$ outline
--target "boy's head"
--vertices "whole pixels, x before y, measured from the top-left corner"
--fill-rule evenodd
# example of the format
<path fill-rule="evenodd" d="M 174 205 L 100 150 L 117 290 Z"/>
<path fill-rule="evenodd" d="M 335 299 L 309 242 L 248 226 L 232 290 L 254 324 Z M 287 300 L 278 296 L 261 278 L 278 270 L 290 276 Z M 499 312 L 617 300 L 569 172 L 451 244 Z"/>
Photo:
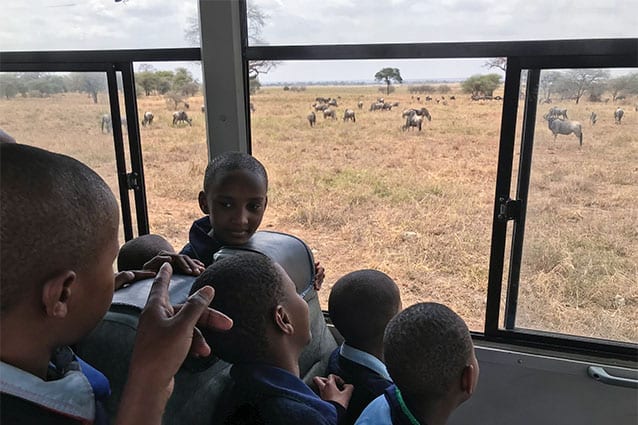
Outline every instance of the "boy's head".
<path fill-rule="evenodd" d="M 391 320 L 385 331 L 384 344 L 385 361 L 390 375 L 406 399 L 421 405 L 442 400 L 456 400 L 457 405 L 469 398 L 472 394 L 478 380 L 479 369 L 469 331 L 463 319 L 446 306 L 435 303 L 419 303 L 405 309 Z"/>
<path fill-rule="evenodd" d="M 47 321 L 52 338 L 60 338 L 60 345 L 75 342 L 94 327 L 108 309 L 113 293 L 113 264 L 118 248 L 117 232 L 119 220 L 117 203 L 109 187 L 96 173 L 75 159 L 26 145 L 0 144 L 1 176 L 1 258 L 0 311 L 3 318 L 17 316 L 40 321 Z"/>
<path fill-rule="evenodd" d="M 153 234 L 146 234 L 128 241 L 120 248 L 117 259 L 117 265 L 118 271 L 137 270 L 141 270 L 145 264 L 162 251 L 174 252 L 174 248 L 166 239 L 159 235 Z"/>
<path fill-rule="evenodd" d="M 267 204 L 268 177 L 265 169 L 261 163 L 250 155 L 238 152 L 227 152 L 219 155 L 210 162 L 205 172 L 204 183 L 204 189 L 199 195 L 199 204 L 203 213 L 208 215 L 214 236 L 220 243 L 228 245 L 244 245 L 257 230 L 262 220 Z"/>
<path fill-rule="evenodd" d="M 396 315 L 401 307 L 400 291 L 394 281 L 385 273 L 375 270 L 360 270 L 349 273 L 342 277 L 334 284 L 329 297 L 329 312 L 332 322 L 348 344 L 354 347 L 366 351 L 373 350 L 381 350 L 385 328 L 390 319 Z"/>
<path fill-rule="evenodd" d="M 278 349 L 283 346 L 292 348 L 300 353 L 303 348 L 310 340 L 309 316 L 307 303 L 297 294 L 295 285 L 282 268 L 266 256 L 258 253 L 247 252 L 223 258 L 212 264 L 194 283 L 191 293 L 208 284 L 215 289 L 215 298 L 209 306 L 224 313 L 233 319 L 233 327 L 227 332 L 204 332 L 204 336 L 220 358 L 231 363 L 268 361 Z"/>

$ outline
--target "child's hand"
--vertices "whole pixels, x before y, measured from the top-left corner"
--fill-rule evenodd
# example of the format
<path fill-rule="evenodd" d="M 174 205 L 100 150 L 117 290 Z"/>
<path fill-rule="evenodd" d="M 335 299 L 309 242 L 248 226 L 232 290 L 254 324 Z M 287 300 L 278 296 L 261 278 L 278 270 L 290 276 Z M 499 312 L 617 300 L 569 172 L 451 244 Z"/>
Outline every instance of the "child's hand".
<path fill-rule="evenodd" d="M 342 378 L 331 373 L 327 378 L 323 377 L 314 377 L 313 380 L 315 384 L 318 388 L 320 393 L 320 398 L 326 401 L 332 401 L 337 403 L 347 409 L 350 400 L 354 389 L 354 386 L 350 384 L 345 384 Z"/>
<path fill-rule="evenodd" d="M 320 265 L 320 262 L 315 262 L 315 278 L 313 286 L 316 291 L 320 290 L 325 277 L 325 271 L 324 267 Z"/>
<path fill-rule="evenodd" d="M 144 264 L 143 269 L 150 270 L 157 272 L 162 265 L 167 262 L 171 264 L 176 272 L 197 276 L 201 274 L 205 269 L 204 263 L 196 259 L 193 259 L 186 255 L 181 255 L 174 252 L 160 251 L 157 256 L 154 257 L 146 263 Z"/>
<path fill-rule="evenodd" d="M 114 290 L 117 290 L 126 285 L 130 284 L 139 280 L 150 278 L 156 275 L 156 271 L 146 270 L 135 270 L 133 271 L 124 271 L 115 273 L 114 280 Z"/>
<path fill-rule="evenodd" d="M 175 374 L 189 352 L 196 355 L 205 356 L 210 355 L 210 348 L 195 325 L 221 331 L 232 328 L 232 320 L 225 315 L 208 307 L 214 295 L 213 287 L 206 286 L 190 296 L 177 313 L 170 303 L 168 295 L 168 287 L 172 272 L 171 266 L 165 263 L 159 270 L 151 288 L 147 303 L 140 316 L 139 323 L 129 370 L 129 376 L 121 399 L 116 424 L 160 423 L 164 408 L 173 388 Z"/>

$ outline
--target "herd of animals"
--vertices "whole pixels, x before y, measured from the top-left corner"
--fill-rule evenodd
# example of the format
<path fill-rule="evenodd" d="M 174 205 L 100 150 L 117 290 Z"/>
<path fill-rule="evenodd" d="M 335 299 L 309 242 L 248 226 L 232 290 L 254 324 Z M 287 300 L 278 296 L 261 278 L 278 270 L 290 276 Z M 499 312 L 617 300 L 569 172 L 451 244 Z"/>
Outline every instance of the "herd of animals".
<path fill-rule="evenodd" d="M 339 105 L 337 99 L 331 98 L 317 97 L 312 105 L 313 110 L 307 115 L 307 119 L 311 127 L 316 126 L 317 114 L 322 113 L 324 119 L 330 118 L 336 121 L 337 117 L 336 108 Z M 426 107 L 412 108 L 402 110 L 401 117 L 404 123 L 401 127 L 403 131 L 415 128 L 421 131 L 424 118 L 431 122 L 432 118 Z M 384 98 L 377 98 L 377 100 L 370 105 L 369 111 L 390 111 L 394 108 L 399 107 L 399 102 L 386 102 Z M 354 109 L 346 108 L 343 114 L 343 121 L 346 122 L 350 121 L 356 123 L 356 114 Z M 364 102 L 360 99 L 357 104 L 358 110 L 363 110 Z M 454 95 L 449 98 L 454 101 Z"/>
<path fill-rule="evenodd" d="M 549 129 L 556 139 L 558 135 L 567 135 L 574 134 L 579 140 L 580 147 L 583 143 L 582 123 L 568 119 L 567 108 L 551 107 L 543 117 L 547 121 Z M 335 109 L 338 105 L 337 99 L 331 98 L 317 97 L 312 105 L 313 110 L 306 116 L 311 127 L 315 126 L 317 119 L 317 114 L 323 114 L 324 119 L 330 118 L 336 120 L 337 114 Z M 404 131 L 416 128 L 421 132 L 424 118 L 431 122 L 432 118 L 426 107 L 403 109 L 401 116 L 405 123 L 400 127 Z M 395 107 L 399 107 L 399 102 L 386 102 L 383 98 L 379 98 L 370 105 L 369 111 L 390 111 Z M 346 108 L 342 117 L 344 122 L 351 121 L 356 123 L 356 117 L 354 109 Z M 625 111 L 619 107 L 614 112 L 614 120 L 616 124 L 621 124 Z M 592 126 L 596 124 L 598 117 L 596 113 L 592 112 L 589 119 Z M 364 102 L 359 99 L 357 106 L 359 110 L 363 110 Z M 502 100 L 501 96 L 496 96 L 487 100 Z M 486 98 L 480 98 L 472 96 L 471 100 L 486 100 Z M 450 96 L 448 100 L 456 100 L 455 96 Z M 442 96 L 445 106 L 448 101 Z M 425 101 L 434 100 L 428 96 Z M 437 104 L 442 99 L 436 98 Z M 416 101 L 421 101 L 419 96 Z"/>
<path fill-rule="evenodd" d="M 554 106 L 542 117 L 546 122 L 556 141 L 557 135 L 575 135 L 579 140 L 580 147 L 583 143 L 583 125 L 577 121 L 570 120 L 567 114 L 567 109 Z M 318 114 L 322 114 L 324 119 L 337 120 L 338 99 L 332 98 L 317 97 L 312 105 L 313 110 L 307 115 L 308 124 L 313 128 L 316 124 Z M 400 128 L 404 131 L 414 129 L 422 130 L 424 119 L 431 121 L 432 116 L 426 107 L 410 108 L 402 110 L 401 117 L 403 124 Z M 389 111 L 400 106 L 399 102 L 388 102 L 383 98 L 378 98 L 369 106 L 369 111 Z M 185 110 L 179 110 L 172 113 L 172 125 L 177 126 L 181 124 L 192 126 L 192 119 Z M 111 115 L 103 114 L 101 120 L 101 133 L 110 133 L 112 129 Z M 345 108 L 343 115 L 343 122 L 349 122 L 356 123 L 356 114 L 353 108 Z M 147 110 L 143 115 L 141 123 L 143 127 L 152 125 L 155 115 Z M 620 125 L 626 112 L 619 106 L 614 112 L 614 123 Z M 591 112 L 589 119 L 590 124 L 594 126 L 599 118 L 596 112 Z M 363 110 L 364 102 L 360 99 L 357 103 L 357 110 Z M 435 99 L 438 104 L 441 100 L 447 105 L 447 100 L 443 97 Z M 126 117 L 122 117 L 121 121 L 123 126 L 127 126 Z M 251 101 L 250 106 L 251 113 L 256 111 Z M 456 100 L 455 96 L 448 96 L 450 101 Z M 425 101 L 433 101 L 431 97 L 427 96 Z M 201 106 L 202 112 L 205 112 L 205 107 Z M 415 98 L 420 102 L 420 97 Z M 638 111 L 638 104 L 635 109 Z"/>

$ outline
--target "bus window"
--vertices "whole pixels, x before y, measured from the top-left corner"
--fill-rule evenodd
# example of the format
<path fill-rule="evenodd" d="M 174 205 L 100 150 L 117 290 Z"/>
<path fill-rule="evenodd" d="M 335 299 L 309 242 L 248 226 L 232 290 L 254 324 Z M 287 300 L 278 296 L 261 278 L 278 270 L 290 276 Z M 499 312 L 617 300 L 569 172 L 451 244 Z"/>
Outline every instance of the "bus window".
<path fill-rule="evenodd" d="M 542 70 L 540 74 L 529 191 L 527 205 L 516 318 L 510 318 L 505 327 L 536 330 L 634 343 L 638 342 L 638 286 L 636 282 L 638 258 L 638 240 L 637 236 L 638 210 L 635 205 L 638 194 L 636 167 L 638 156 L 636 133 L 638 123 L 635 108 L 638 85 L 638 69 L 576 69 Z"/>

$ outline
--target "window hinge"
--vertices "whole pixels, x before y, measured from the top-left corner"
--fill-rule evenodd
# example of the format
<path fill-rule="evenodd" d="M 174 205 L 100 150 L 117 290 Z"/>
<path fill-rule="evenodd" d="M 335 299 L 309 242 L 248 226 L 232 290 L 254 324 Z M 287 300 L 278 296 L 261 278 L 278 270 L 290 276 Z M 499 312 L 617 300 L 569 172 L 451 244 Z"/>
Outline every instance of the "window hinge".
<path fill-rule="evenodd" d="M 504 221 L 515 220 L 519 218 L 520 212 L 521 201 L 508 198 L 499 198 L 499 212 L 497 217 L 499 221 Z"/>
<path fill-rule="evenodd" d="M 130 172 L 132 173 L 127 173 L 126 176 L 127 186 L 129 190 L 136 190 L 140 189 L 139 174 L 135 172 Z"/>

